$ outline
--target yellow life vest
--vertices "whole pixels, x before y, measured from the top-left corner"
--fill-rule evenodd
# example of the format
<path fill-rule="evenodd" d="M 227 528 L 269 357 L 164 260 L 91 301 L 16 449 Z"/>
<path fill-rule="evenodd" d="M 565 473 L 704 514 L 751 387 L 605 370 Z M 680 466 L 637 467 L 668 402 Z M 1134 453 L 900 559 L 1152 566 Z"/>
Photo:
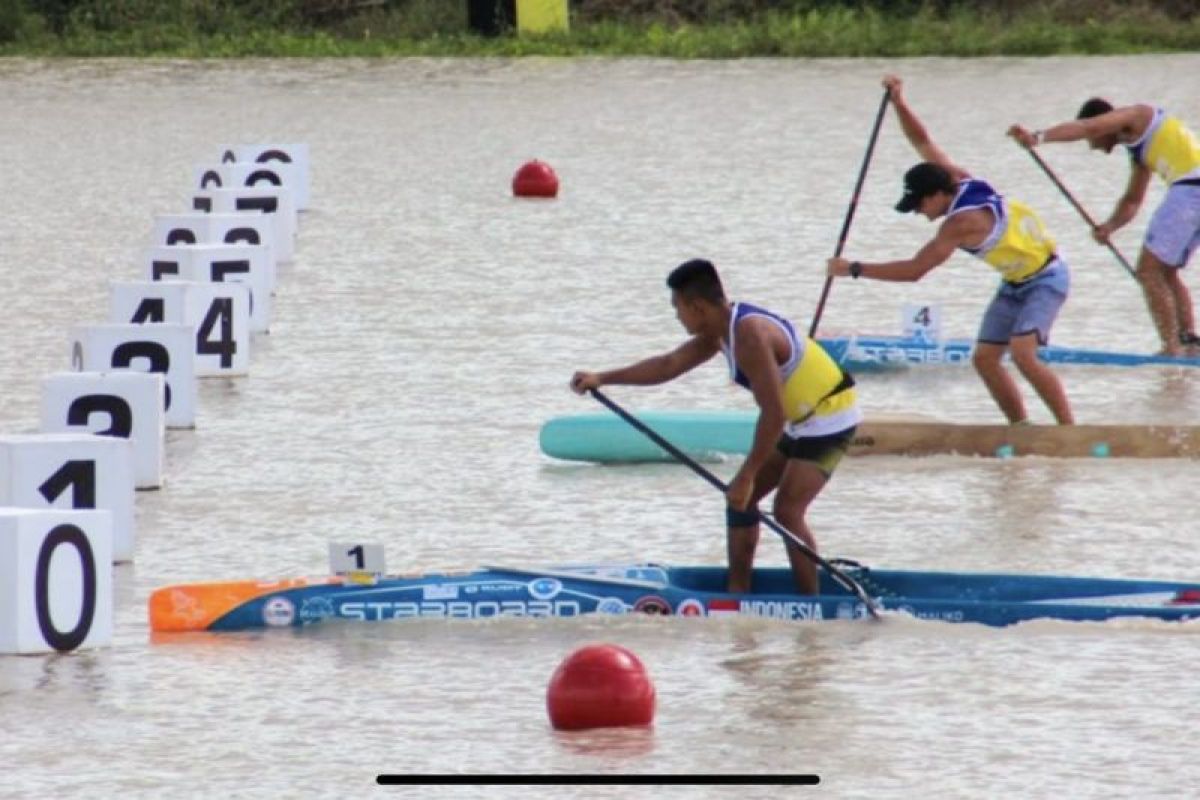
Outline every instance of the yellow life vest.
<path fill-rule="evenodd" d="M 1138 141 L 1128 146 L 1132 157 L 1158 175 L 1169 185 L 1179 180 L 1200 177 L 1200 141 L 1178 118 L 1167 114 L 1161 109 L 1156 109 L 1151 123 Z"/>
<path fill-rule="evenodd" d="M 736 329 L 739 321 L 750 316 L 764 317 L 777 325 L 788 337 L 791 351 L 786 362 L 779 367 L 783 385 L 785 414 L 793 427 L 808 423 L 812 427 L 857 423 L 860 413 L 857 409 L 853 378 L 843 370 L 814 339 L 798 334 L 789 320 L 768 310 L 748 303 L 739 302 L 734 304 L 727 336 L 721 345 L 729 365 L 732 380 L 747 389 L 751 388 L 749 380 L 737 366 L 733 355 L 736 345 Z"/>
<path fill-rule="evenodd" d="M 991 209 L 995 221 L 991 233 L 978 247 L 963 249 L 981 259 L 998 271 L 1006 282 L 1019 283 L 1031 277 L 1048 264 L 1055 255 L 1056 245 L 1036 213 L 1024 203 L 1001 196 L 987 183 L 978 179 L 968 179 L 960 182 L 960 188 L 946 215 L 981 208 Z"/>
<path fill-rule="evenodd" d="M 798 424 L 813 418 L 829 417 L 854 408 L 857 402 L 853 378 L 838 366 L 821 345 L 811 338 L 805 337 L 803 344 L 803 354 L 795 369 L 784 382 L 784 402 L 789 421 Z"/>

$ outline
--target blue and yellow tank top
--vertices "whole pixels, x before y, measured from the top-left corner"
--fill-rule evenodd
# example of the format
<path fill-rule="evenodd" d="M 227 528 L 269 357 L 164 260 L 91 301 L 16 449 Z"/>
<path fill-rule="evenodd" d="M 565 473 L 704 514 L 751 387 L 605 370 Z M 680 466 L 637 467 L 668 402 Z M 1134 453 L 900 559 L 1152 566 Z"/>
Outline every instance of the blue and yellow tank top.
<path fill-rule="evenodd" d="M 948 217 L 960 212 L 982 208 L 990 209 L 994 218 L 994 225 L 990 233 L 978 247 L 961 249 L 983 260 L 999 272 L 1005 281 L 1017 284 L 1028 279 L 1045 267 L 1055 257 L 1055 242 L 1048 234 L 1036 213 L 1023 203 L 1003 197 L 983 180 L 969 178 L 959 182 L 957 193 L 947 213 Z"/>
<path fill-rule="evenodd" d="M 1138 140 L 1126 146 L 1132 159 L 1158 175 L 1168 184 L 1187 179 L 1200 179 L 1200 141 L 1178 118 L 1168 114 L 1161 108 L 1155 108 L 1151 123 Z"/>
<path fill-rule="evenodd" d="M 790 321 L 764 308 L 741 302 L 734 304 L 728 333 L 721 345 L 730 369 L 731 379 L 740 386 L 751 389 L 750 381 L 737 365 L 734 355 L 737 323 L 750 316 L 762 317 L 779 327 L 787 336 L 790 347 L 789 358 L 779 367 L 784 386 L 785 412 L 789 420 L 787 431 L 790 435 L 800 437 L 822 436 L 839 432 L 859 423 L 863 417 L 857 404 L 853 378 L 839 367 L 819 343 L 808 337 L 798 335 Z"/>

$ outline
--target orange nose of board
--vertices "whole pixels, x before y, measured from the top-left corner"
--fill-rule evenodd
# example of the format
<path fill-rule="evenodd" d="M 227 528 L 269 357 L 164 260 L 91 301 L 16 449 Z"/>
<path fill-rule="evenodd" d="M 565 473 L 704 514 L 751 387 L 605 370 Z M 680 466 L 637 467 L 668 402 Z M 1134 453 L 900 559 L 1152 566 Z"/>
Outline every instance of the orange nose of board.
<path fill-rule="evenodd" d="M 164 587 L 154 591 L 149 598 L 148 607 L 151 630 L 158 632 L 204 631 L 223 616 L 243 604 L 272 593 L 317 583 L 335 582 L 329 579 L 316 579 L 295 578 L 276 582 L 250 580 L 242 581 L 190 584 Z"/>

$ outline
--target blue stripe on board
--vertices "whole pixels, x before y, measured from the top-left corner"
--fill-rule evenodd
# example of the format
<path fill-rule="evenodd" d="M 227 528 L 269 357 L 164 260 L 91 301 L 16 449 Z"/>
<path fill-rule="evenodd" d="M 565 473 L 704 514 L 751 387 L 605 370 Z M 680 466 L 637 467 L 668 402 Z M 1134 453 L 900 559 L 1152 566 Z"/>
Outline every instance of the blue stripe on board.
<path fill-rule="evenodd" d="M 864 370 L 915 365 L 969 364 L 974 342 L 967 339 L 948 339 L 931 341 L 911 337 L 854 335 L 846 337 L 819 337 L 818 340 L 839 364 L 850 369 Z M 1047 363 L 1079 364 L 1103 366 L 1167 366 L 1200 367 L 1200 357 L 1176 357 L 1097 350 L 1051 345 L 1038 350 Z"/>

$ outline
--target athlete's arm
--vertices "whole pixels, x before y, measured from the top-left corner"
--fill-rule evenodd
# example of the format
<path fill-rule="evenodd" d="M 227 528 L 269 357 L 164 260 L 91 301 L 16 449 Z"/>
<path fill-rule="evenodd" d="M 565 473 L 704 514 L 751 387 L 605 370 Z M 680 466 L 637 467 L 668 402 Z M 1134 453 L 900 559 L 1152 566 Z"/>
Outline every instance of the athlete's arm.
<path fill-rule="evenodd" d="M 1138 162 L 1132 162 L 1130 176 L 1124 193 L 1118 201 L 1108 219 L 1096 227 L 1093 236 L 1101 243 L 1106 242 L 1112 233 L 1134 219 L 1144 199 L 1151 177 L 1150 170 Z"/>
<path fill-rule="evenodd" d="M 970 176 L 967 171 L 955 164 L 949 157 L 932 139 L 924 125 L 908 104 L 903 92 L 903 82 L 898 76 L 889 75 L 884 78 L 883 85 L 890 91 L 891 99 L 906 138 L 924 161 L 932 162 L 941 166 L 949 172 L 953 180 L 958 181 Z"/>
<path fill-rule="evenodd" d="M 628 366 L 601 372 L 577 371 L 572 378 L 569 386 L 580 395 L 589 389 L 611 384 L 638 385 L 653 385 L 667 382 L 693 369 L 711 358 L 719 351 L 719 341 L 709 337 L 694 336 L 672 351 L 644 359 Z"/>
<path fill-rule="evenodd" d="M 780 333 L 774 324 L 763 319 L 749 318 L 738 322 L 734 356 L 737 366 L 748 379 L 760 411 L 751 448 L 742 465 L 730 483 L 727 499 L 731 507 L 741 510 L 746 508 L 752 494 L 757 473 L 770 457 L 786 423 L 783 384 L 771 337 Z"/>
<path fill-rule="evenodd" d="M 1063 122 L 1046 129 L 1042 132 L 1041 139 L 1042 143 L 1076 141 L 1114 134 L 1124 133 L 1129 137 L 1135 138 L 1143 132 L 1153 116 L 1153 110 L 1150 106 L 1140 104 L 1124 107 L 1087 119 Z"/>
<path fill-rule="evenodd" d="M 859 277 L 885 281 L 902 282 L 916 282 L 933 269 L 946 262 L 958 247 L 979 237 L 969 220 L 963 218 L 970 216 L 970 212 L 944 221 L 934 238 L 924 245 L 912 258 L 887 262 L 854 262 L 845 258 L 830 258 L 827 263 L 827 275 L 841 277 L 851 275 L 851 264 L 859 264 Z"/>

